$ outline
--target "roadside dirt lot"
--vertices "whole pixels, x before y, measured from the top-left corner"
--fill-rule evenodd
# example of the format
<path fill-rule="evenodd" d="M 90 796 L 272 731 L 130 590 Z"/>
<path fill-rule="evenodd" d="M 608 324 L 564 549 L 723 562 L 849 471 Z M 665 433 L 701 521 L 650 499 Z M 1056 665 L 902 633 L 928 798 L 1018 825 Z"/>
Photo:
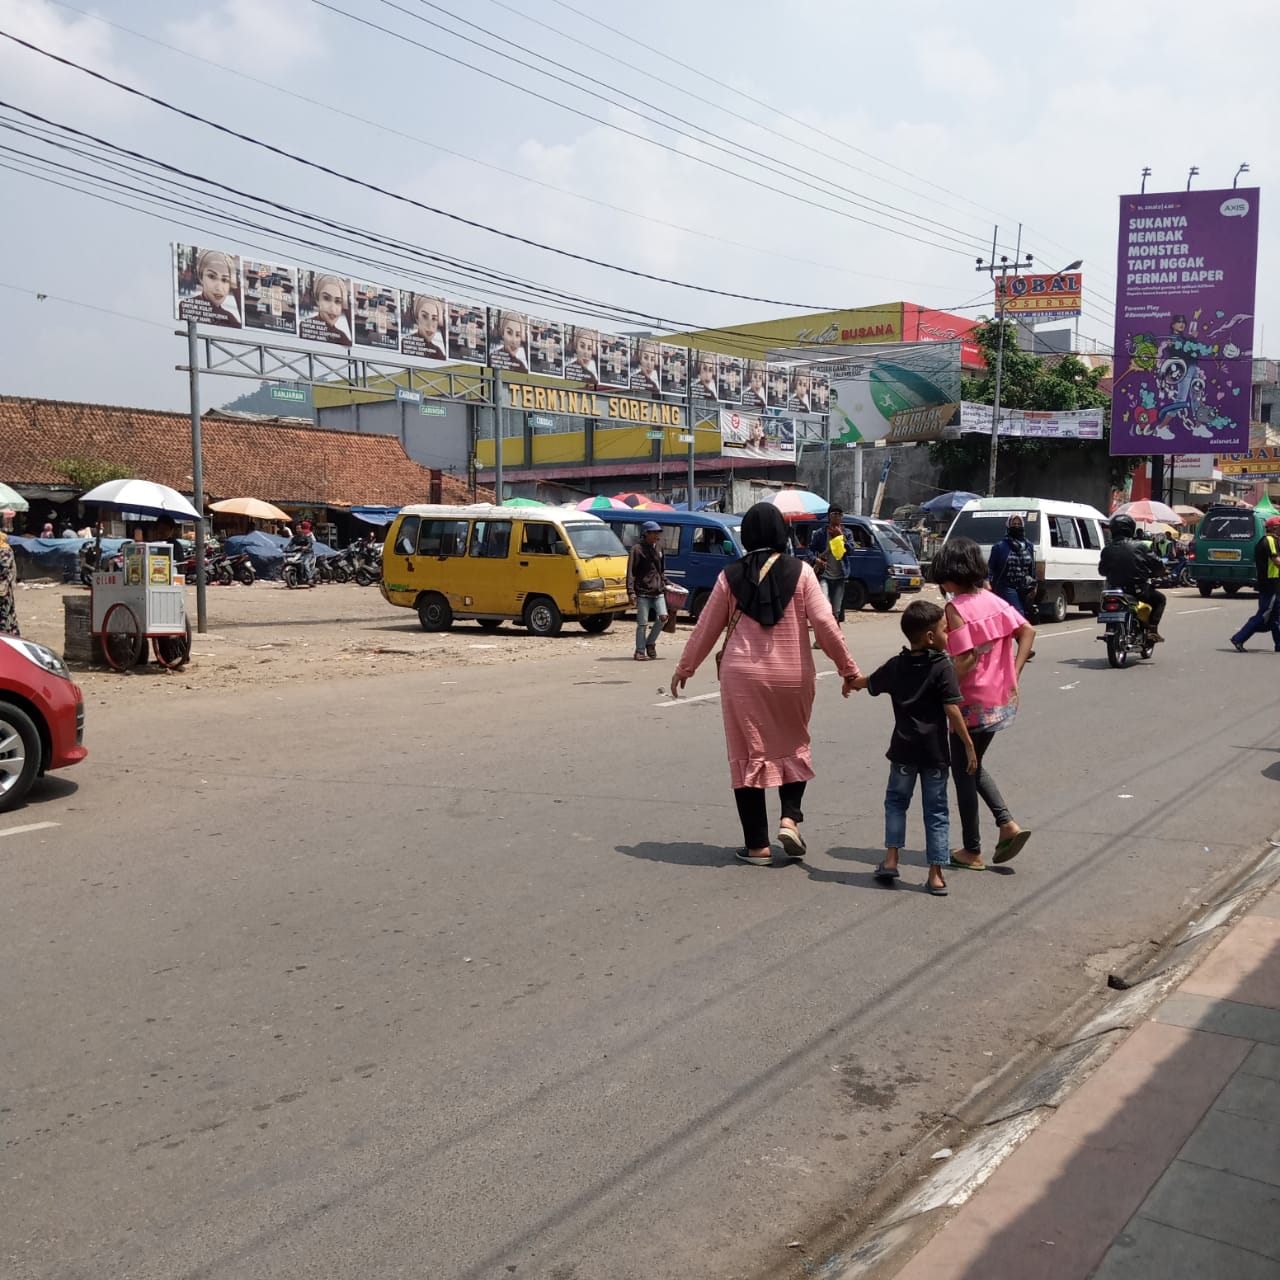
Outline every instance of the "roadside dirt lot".
<path fill-rule="evenodd" d="M 254 585 L 208 588 L 208 632 L 193 635 L 192 662 L 180 672 L 168 672 L 151 664 L 124 676 L 104 668 L 76 666 L 73 673 L 89 702 L 180 695 L 186 691 L 230 690 L 300 681 L 324 681 L 414 671 L 537 661 L 572 653 L 591 659 L 629 655 L 634 637 L 633 620 L 620 620 L 604 635 L 588 636 L 577 623 L 567 622 L 560 636 L 551 639 L 535 637 L 509 622 L 495 632 L 483 632 L 475 623 L 459 622 L 447 633 L 424 633 L 414 612 L 387 604 L 377 589 L 332 583 L 309 590 L 291 591 L 279 583 L 261 582 Z M 88 595 L 78 588 L 50 583 L 22 584 L 18 588 L 17 607 L 22 634 L 62 653 L 64 648 L 63 594 Z M 856 652 L 854 633 L 863 626 L 897 626 L 899 610 L 882 615 L 869 609 L 846 618 L 845 632 Z M 663 636 L 659 650 L 667 660 L 653 666 L 669 679 L 671 661 L 692 628 L 682 621 L 675 636 Z M 194 630 L 196 618 L 195 588 L 187 588 L 187 611 Z"/>

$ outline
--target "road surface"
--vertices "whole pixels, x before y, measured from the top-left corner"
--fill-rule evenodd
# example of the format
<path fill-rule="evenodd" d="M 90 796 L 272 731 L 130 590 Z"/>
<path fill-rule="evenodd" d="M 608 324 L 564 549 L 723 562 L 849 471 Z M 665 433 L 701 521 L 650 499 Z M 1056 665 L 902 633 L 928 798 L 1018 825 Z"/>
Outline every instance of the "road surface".
<path fill-rule="evenodd" d="M 1273 833 L 1280 772 L 1280 658 L 1263 645 L 1241 657 L 1225 641 L 1252 603 L 1176 595 L 1156 661 L 1112 672 L 1085 616 L 1041 629 L 1017 725 L 995 742 L 988 761 L 1034 840 L 1005 874 L 952 872 L 948 899 L 925 896 L 918 813 L 898 889 L 876 887 L 890 706 L 864 695 L 842 702 L 833 676 L 822 678 L 813 727 L 817 777 L 805 801 L 809 862 L 764 870 L 732 863 L 737 831 L 710 666 L 677 704 L 660 692 L 673 664 L 580 650 L 568 629 L 551 661 L 223 692 L 91 708 L 86 765 L 45 783 L 29 806 L 0 818 L 1 1122 L 5 1148 L 0 1257 L 13 1278 L 526 1277 L 573 1280 L 753 1277 L 787 1273 L 820 1230 L 856 1210 L 888 1166 L 976 1085 L 1179 916 Z M 867 670 L 900 645 L 894 615 L 850 633 Z"/>

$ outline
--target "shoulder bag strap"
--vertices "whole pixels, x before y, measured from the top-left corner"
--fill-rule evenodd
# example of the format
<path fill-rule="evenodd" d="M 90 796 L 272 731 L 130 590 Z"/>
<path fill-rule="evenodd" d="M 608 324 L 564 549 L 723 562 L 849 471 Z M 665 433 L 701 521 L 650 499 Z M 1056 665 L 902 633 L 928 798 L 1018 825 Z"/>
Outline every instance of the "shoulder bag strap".
<path fill-rule="evenodd" d="M 741 605 L 736 605 L 727 625 L 724 642 L 721 647 L 722 653 L 730 639 L 742 614 Z M 775 552 L 769 559 L 761 570 L 759 581 L 763 581 L 781 554 Z"/>

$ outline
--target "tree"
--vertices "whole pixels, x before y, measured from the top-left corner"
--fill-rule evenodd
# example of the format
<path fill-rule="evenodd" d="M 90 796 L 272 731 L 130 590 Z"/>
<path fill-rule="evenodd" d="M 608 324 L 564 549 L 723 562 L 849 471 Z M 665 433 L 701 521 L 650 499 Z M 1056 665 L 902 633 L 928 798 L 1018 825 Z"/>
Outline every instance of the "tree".
<path fill-rule="evenodd" d="M 1030 354 L 1018 346 L 1015 326 L 1006 320 L 1002 367 L 1001 408 L 1022 410 L 1061 411 L 1109 407 L 1111 395 L 1100 386 L 1110 371 L 1106 366 L 1092 368 L 1073 355 L 1043 357 Z M 1109 457 L 1109 424 L 1101 441 L 1057 441 L 1001 437 L 998 453 L 1015 470 L 1019 462 L 1043 462 L 1052 456 L 1108 457 L 1112 487 L 1121 487 L 1138 459 Z M 989 437 L 974 434 L 951 441 L 937 441 L 930 445 L 930 456 L 946 473 L 970 475 L 987 468 L 990 446 Z M 979 346 L 988 365 L 981 375 L 962 377 L 962 398 L 971 403 L 994 404 L 996 355 L 999 341 L 999 321 L 985 320 L 970 335 Z"/>
<path fill-rule="evenodd" d="M 83 493 L 109 481 L 130 478 L 134 473 L 128 467 L 96 458 L 79 456 L 47 460 L 50 468 L 66 478 L 76 490 Z"/>

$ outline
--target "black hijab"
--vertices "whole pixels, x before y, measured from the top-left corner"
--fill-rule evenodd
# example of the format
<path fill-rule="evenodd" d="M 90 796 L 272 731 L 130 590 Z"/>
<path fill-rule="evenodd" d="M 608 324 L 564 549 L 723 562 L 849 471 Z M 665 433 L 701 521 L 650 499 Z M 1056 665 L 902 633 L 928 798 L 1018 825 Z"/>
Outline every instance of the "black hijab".
<path fill-rule="evenodd" d="M 753 505 L 743 518 L 741 536 L 746 553 L 742 559 L 724 570 L 727 582 L 741 612 L 764 627 L 772 627 L 781 619 L 798 585 L 804 562 L 789 554 L 789 536 L 786 524 L 777 507 L 770 503 L 763 502 Z M 761 570 L 775 552 L 780 554 L 762 583 L 760 579 Z"/>

